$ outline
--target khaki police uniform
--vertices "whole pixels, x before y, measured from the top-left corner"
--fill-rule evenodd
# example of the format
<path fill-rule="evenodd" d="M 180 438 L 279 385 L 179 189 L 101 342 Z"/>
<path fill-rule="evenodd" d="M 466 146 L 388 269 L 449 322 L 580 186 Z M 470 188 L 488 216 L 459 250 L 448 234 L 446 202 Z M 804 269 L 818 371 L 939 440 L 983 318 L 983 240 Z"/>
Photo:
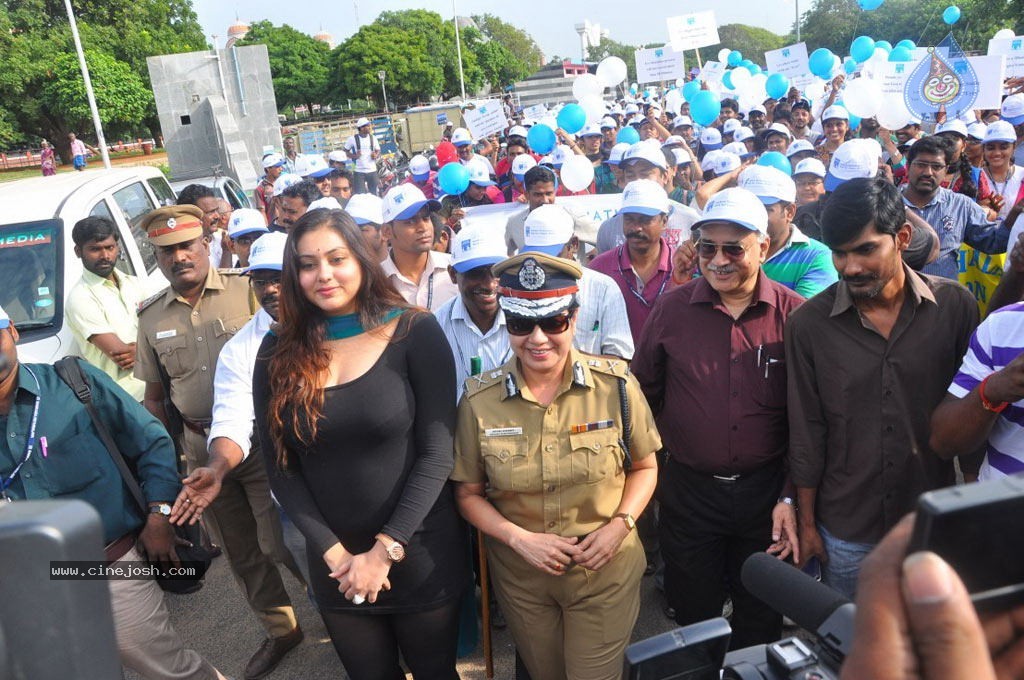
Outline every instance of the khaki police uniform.
<path fill-rule="evenodd" d="M 202 294 L 194 307 L 170 287 L 140 304 L 135 376 L 148 383 L 169 384 L 169 398 L 182 417 L 184 428 L 179 441 L 190 473 L 208 461 L 207 438 L 212 415 L 215 370 L 220 349 L 258 310 L 247 279 L 239 275 L 241 270 L 220 270 L 210 267 Z M 237 582 L 271 637 L 281 637 L 296 628 L 296 617 L 275 562 L 288 555 L 281 536 L 280 520 L 271 502 L 266 472 L 257 457 L 251 456 L 226 476 L 220 492 L 204 513 L 204 522 L 216 542 L 223 548 Z M 192 206 L 173 206 L 153 211 L 142 222 L 155 246 L 178 244 L 201 236 L 201 224 L 196 235 L 190 218 L 200 211 Z M 260 549 L 260 537 L 266 543 L 269 537 L 278 537 L 268 555 Z"/>
<path fill-rule="evenodd" d="M 646 400 L 624 361 L 595 357 L 572 350 L 559 392 L 548 407 L 541 406 L 531 394 L 514 358 L 499 369 L 469 379 L 459 408 L 453 481 L 488 484 L 487 497 L 502 515 L 527 531 L 581 538 L 613 520 L 621 500 L 626 479 L 619 383 L 625 378 L 631 426 L 630 450 L 635 461 L 659 451 L 662 443 Z M 550 575 L 533 568 L 511 548 L 494 539 L 486 538 L 494 589 L 522 657 L 534 680 L 618 680 L 622 673 L 623 656 L 640 608 L 640 581 L 647 561 L 635 530 L 627 535 L 614 558 L 597 573 L 572 564 L 561 577 Z"/>

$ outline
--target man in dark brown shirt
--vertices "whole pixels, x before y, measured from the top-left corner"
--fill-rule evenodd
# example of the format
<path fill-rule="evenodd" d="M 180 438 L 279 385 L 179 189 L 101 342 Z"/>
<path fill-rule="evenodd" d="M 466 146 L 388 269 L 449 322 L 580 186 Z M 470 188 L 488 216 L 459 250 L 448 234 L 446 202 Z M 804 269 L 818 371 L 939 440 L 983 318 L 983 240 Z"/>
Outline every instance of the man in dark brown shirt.
<path fill-rule="evenodd" d="M 823 217 L 823 241 L 830 247 L 841 280 L 807 302 L 791 316 L 786 329 L 786 353 L 789 374 L 790 474 L 798 489 L 801 554 L 804 561 L 816 555 L 823 563 L 823 578 L 830 586 L 853 598 L 861 560 L 914 504 L 921 492 L 955 483 L 952 461 L 941 461 L 928 447 L 930 417 L 958 369 L 979 315 L 972 293 L 955 281 L 914 272 L 900 260 L 912 236 L 900 194 L 888 180 L 874 178 L 850 180 L 834 191 Z"/>
<path fill-rule="evenodd" d="M 729 593 L 734 605 L 732 648 L 778 640 L 782 618 L 743 588 L 739 576 L 742 563 L 751 553 L 769 550 L 782 558 L 799 552 L 791 493 L 784 493 L 786 474 L 784 467 L 788 436 L 783 330 L 787 316 L 804 298 L 766 277 L 760 269 L 768 251 L 767 212 L 755 194 L 735 187 L 716 194 L 705 208 L 697 250 L 703 277 L 663 295 L 648 318 L 632 367 L 651 405 L 670 458 L 659 483 L 661 551 L 665 562 L 665 594 L 680 626 L 719 616 Z"/>

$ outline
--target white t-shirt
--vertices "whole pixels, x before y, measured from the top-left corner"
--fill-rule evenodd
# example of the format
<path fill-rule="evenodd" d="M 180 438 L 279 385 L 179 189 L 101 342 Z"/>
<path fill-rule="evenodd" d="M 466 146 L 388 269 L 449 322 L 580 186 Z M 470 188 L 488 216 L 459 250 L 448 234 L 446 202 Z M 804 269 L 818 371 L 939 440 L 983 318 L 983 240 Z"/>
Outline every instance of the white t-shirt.
<path fill-rule="evenodd" d="M 377 165 L 372 156 L 374 151 L 379 151 L 379 144 L 373 134 L 367 135 L 353 135 L 346 142 L 344 146 L 345 150 L 350 152 L 359 154 L 355 162 L 355 168 L 356 172 L 368 173 L 377 171 Z"/>

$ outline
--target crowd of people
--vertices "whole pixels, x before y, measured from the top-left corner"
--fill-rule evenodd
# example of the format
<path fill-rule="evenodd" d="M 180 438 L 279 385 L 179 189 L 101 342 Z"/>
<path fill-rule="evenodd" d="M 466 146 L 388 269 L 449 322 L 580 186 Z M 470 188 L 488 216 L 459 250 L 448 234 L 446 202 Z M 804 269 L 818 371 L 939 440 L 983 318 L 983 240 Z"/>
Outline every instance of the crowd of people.
<path fill-rule="evenodd" d="M 781 638 L 783 617 L 745 590 L 739 574 L 746 557 L 764 551 L 813 572 L 842 595 L 893 608 L 893 578 L 906 543 L 904 518 L 922 491 L 1024 471 L 1022 344 L 1017 337 L 1024 301 L 1024 92 L 1006 96 L 1001 109 L 888 131 L 869 118 L 851 131 L 849 112 L 835 102 L 842 78 L 821 101 L 808 102 L 797 91 L 746 110 L 724 97 L 719 120 L 703 128 L 654 97 L 609 102 L 606 114 L 542 155 L 529 147 L 530 120 L 516 118 L 499 138 L 479 139 L 453 125 L 438 142 L 454 146 L 453 158 L 415 156 L 404 181 L 378 197 L 374 164 L 380 146 L 365 118 L 343 148 L 324 156 L 296 154 L 293 139 L 265 158 L 253 209 L 234 210 L 205 186 L 194 185 L 141 221 L 169 288 L 144 301 L 133 278 L 116 269 L 119 231 L 104 217 L 84 218 L 71 232 L 85 271 L 68 299 L 68 320 L 85 358 L 98 405 L 143 484 L 149 515 L 134 507 L 88 421 L 48 366 L 17 362 L 17 330 L 0 311 L 0 422 L 9 434 L 0 446 L 0 487 L 7 498 L 79 497 L 93 503 L 103 517 L 108 560 L 174 559 L 171 523 L 204 523 L 266 634 L 243 674 L 264 678 L 304 637 L 284 584 L 290 578 L 307 587 L 349 678 L 422 678 L 456 678 L 457 645 L 480 566 L 473 545 L 483 542 L 496 605 L 513 636 L 525 678 L 617 679 L 639 610 L 641 579 L 655 578 L 666 615 L 682 626 L 731 612 L 733 650 Z M 122 663 L 151 678 L 221 678 L 222 674 L 178 638 L 155 583 L 110 582 Z M 964 599 L 954 575 L 926 555 L 903 564 L 912 634 L 924 634 L 927 605 Z M 1005 272 L 981 322 L 978 301 L 957 279 L 962 245 L 1006 258 Z M 595 180 L 581 192 L 565 188 L 560 168 L 577 154 L 591 161 Z M 439 161 L 463 164 L 470 180 L 464 191 L 447 195 L 438 179 Z M 885 660 L 875 647 L 859 641 L 849 665 L 870 678 Z M 614 213 L 599 221 L 578 197 L 614 195 Z M 49 447 L 89 450 L 92 462 L 32 451 L 49 436 Z M 985 645 L 970 619 L 960 618 L 972 645 Z M 862 640 L 878 631 L 858 618 Z"/>

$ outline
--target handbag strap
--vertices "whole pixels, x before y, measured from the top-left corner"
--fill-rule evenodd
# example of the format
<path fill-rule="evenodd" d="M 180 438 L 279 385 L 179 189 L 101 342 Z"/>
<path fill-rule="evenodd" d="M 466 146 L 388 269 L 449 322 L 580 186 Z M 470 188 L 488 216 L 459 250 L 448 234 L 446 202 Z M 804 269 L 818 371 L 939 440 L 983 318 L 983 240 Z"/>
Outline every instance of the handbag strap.
<path fill-rule="evenodd" d="M 149 512 L 140 487 L 106 426 L 101 419 L 93 403 L 91 386 L 79 362 L 78 356 L 66 356 L 55 363 L 54 367 L 59 377 L 66 383 L 86 409 L 98 434 L 115 465 L 118 469 L 126 486 L 143 514 Z"/>

